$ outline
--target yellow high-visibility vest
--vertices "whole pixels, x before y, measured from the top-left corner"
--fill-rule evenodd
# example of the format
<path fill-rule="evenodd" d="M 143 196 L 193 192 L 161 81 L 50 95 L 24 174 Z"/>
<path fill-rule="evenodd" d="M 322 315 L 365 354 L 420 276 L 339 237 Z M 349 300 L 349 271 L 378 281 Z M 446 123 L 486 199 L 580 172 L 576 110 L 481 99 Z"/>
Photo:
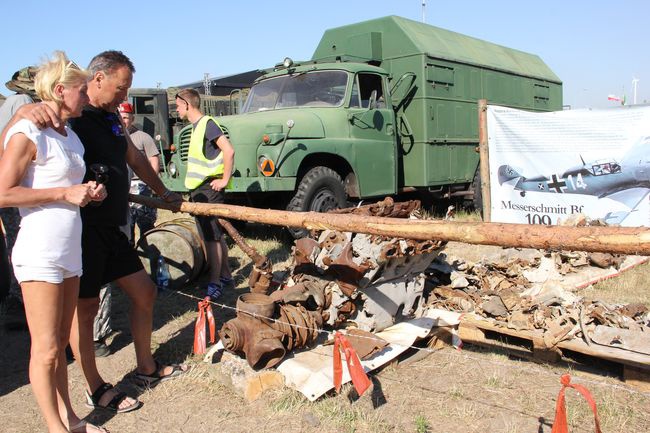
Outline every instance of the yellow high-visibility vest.
<path fill-rule="evenodd" d="M 195 189 L 204 182 L 207 177 L 219 177 L 223 176 L 224 170 L 223 151 L 216 158 L 211 160 L 206 158 L 203 152 L 204 140 L 208 121 L 212 120 L 219 126 L 215 119 L 210 116 L 203 116 L 198 122 L 191 135 L 188 153 L 187 168 L 185 179 L 185 187 L 191 190 Z"/>

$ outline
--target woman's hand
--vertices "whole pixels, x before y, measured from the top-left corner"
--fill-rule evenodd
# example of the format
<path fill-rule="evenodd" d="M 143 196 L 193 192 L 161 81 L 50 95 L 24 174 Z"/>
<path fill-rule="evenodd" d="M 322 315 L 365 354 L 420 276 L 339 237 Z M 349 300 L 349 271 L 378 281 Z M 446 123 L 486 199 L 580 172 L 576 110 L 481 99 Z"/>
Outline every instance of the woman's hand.
<path fill-rule="evenodd" d="M 105 186 L 102 184 L 98 184 L 94 181 L 90 181 L 86 184 L 90 187 L 90 195 L 92 201 L 100 202 L 104 200 L 107 196 L 107 192 Z"/>
<path fill-rule="evenodd" d="M 92 187 L 88 184 L 81 184 L 77 185 L 74 185 L 66 188 L 64 192 L 64 200 L 72 204 L 82 207 L 86 206 L 92 199 L 91 194 Z"/>

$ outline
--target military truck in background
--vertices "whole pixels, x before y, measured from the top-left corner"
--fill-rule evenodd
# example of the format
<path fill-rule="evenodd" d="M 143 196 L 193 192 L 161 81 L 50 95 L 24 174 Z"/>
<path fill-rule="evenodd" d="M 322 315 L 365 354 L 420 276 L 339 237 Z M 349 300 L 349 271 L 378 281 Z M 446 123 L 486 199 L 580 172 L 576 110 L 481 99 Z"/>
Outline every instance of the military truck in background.
<path fill-rule="evenodd" d="M 277 207 L 300 211 L 323 211 L 348 205 L 348 201 L 415 191 L 435 196 L 480 198 L 478 170 L 478 99 L 487 99 L 489 103 L 528 110 L 549 111 L 562 109 L 562 82 L 539 57 L 450 31 L 395 16 L 390 16 L 326 30 L 310 61 L 294 62 L 288 58 L 255 81 L 240 114 L 216 119 L 236 149 L 232 188 L 228 190 L 229 200 L 259 207 Z M 168 188 L 184 192 L 184 179 L 191 128 L 187 127 L 174 136 L 175 151 L 161 176 Z"/>

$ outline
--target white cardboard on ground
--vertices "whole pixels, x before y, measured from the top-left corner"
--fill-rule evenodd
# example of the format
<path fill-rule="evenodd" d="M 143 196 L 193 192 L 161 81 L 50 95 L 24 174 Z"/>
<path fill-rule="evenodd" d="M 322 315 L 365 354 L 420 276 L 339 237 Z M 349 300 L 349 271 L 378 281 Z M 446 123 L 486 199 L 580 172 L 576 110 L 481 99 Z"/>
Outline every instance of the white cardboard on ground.
<path fill-rule="evenodd" d="M 320 345 L 311 350 L 297 353 L 283 361 L 276 369 L 284 375 L 286 385 L 303 393 L 310 401 L 314 401 L 333 388 L 333 345 L 324 346 Z M 402 353 L 418 339 L 428 337 L 437 319 L 432 317 L 422 317 L 394 325 L 375 334 L 390 344 L 370 359 L 361 362 L 366 372 L 371 371 L 387 363 Z M 342 383 L 346 383 L 351 380 L 346 363 L 342 361 L 343 367 Z"/>

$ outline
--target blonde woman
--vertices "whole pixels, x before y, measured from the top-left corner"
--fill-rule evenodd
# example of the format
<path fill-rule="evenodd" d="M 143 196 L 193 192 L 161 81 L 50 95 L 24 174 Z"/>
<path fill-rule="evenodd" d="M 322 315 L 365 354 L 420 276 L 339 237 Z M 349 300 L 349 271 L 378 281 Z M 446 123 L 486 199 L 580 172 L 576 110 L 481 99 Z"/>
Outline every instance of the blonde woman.
<path fill-rule="evenodd" d="M 12 256 L 15 275 L 20 284 L 32 343 L 29 370 L 29 376 L 35 398 L 40 408 L 49 432 L 107 432 L 104 428 L 95 426 L 79 419 L 71 407 L 68 391 L 67 365 L 64 350 L 68 342 L 72 320 L 78 298 L 79 278 L 82 274 L 81 249 L 81 222 L 79 208 L 93 201 L 102 201 L 106 195 L 104 187 L 93 182 L 81 184 L 85 171 L 83 146 L 77 135 L 65 125 L 68 119 L 80 116 L 83 107 L 88 103 L 87 88 L 88 73 L 66 58 L 64 52 L 55 52 L 54 58 L 41 66 L 35 80 L 35 90 L 44 103 L 57 114 L 62 121 L 59 127 L 40 130 L 31 121 L 24 119 L 16 121 L 7 132 L 3 145 L 5 150 L 0 162 L 0 207 L 14 206 L 19 208 L 22 220 Z"/>

